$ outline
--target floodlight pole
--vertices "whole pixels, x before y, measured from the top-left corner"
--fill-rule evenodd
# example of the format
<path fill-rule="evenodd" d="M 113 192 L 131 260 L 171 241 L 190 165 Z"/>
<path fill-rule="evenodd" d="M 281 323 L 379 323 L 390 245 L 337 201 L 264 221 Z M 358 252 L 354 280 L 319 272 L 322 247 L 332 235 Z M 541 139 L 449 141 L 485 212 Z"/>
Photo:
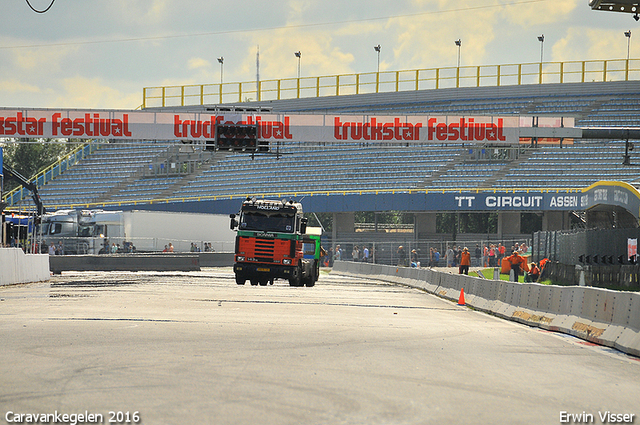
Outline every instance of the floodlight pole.
<path fill-rule="evenodd" d="M 541 34 L 543 35 L 537 37 L 538 41 L 542 42 L 541 43 L 540 63 L 539 76 L 539 83 L 542 84 L 543 76 L 543 54 L 544 38 L 544 34 Z"/>
<path fill-rule="evenodd" d="M 539 39 L 537 40 L 541 42 L 541 50 L 540 59 L 540 63 L 543 63 L 543 54 L 544 38 L 544 34 L 541 34 L 543 35 L 536 37 Z"/>
<path fill-rule="evenodd" d="M 381 46 L 379 43 L 377 46 L 374 46 L 374 49 L 377 53 L 377 73 L 379 73 L 380 58 Z"/>
<path fill-rule="evenodd" d="M 222 86 L 223 82 L 223 68 L 224 58 L 222 57 L 217 58 L 217 60 L 220 64 L 220 83 Z"/>
<path fill-rule="evenodd" d="M 630 46 L 631 34 L 631 30 L 629 30 L 624 32 L 625 37 L 627 37 L 628 41 L 628 48 L 627 57 L 627 61 L 629 61 L 630 57 Z"/>
<path fill-rule="evenodd" d="M 301 65 L 301 51 L 299 51 L 294 53 L 294 55 L 297 57 L 298 61 L 297 77 L 299 81 L 301 74 L 301 69 L 300 71 Z"/>

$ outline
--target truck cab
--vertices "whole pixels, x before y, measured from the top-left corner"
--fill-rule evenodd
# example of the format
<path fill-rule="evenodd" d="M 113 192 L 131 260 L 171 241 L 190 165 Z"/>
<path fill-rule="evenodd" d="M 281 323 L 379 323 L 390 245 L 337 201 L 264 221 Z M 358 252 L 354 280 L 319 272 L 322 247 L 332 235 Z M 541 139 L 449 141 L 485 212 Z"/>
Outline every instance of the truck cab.
<path fill-rule="evenodd" d="M 306 235 L 308 221 L 303 217 L 302 204 L 292 201 L 281 201 L 248 199 L 242 203 L 239 215 L 231 214 L 231 228 L 237 231 L 235 249 L 235 258 L 234 271 L 237 284 L 242 285 L 248 280 L 254 285 L 266 285 L 278 278 L 287 279 L 291 286 L 313 286 L 318 276 L 319 258 L 309 258 L 309 254 L 305 257 L 305 245 L 314 246 L 314 257 L 316 241 Z"/>

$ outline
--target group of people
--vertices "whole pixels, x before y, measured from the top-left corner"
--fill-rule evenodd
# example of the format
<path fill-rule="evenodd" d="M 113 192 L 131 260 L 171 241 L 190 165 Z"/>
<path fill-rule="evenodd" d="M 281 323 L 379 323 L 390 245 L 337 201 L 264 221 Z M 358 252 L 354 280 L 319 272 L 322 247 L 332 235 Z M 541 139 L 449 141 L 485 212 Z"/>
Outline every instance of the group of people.
<path fill-rule="evenodd" d="M 354 245 L 351 254 L 351 260 L 357 262 L 370 262 L 372 257 L 372 253 L 370 248 L 368 246 L 364 245 L 361 247 L 357 245 Z M 333 260 L 346 260 L 345 255 L 340 245 L 336 245 L 333 254 Z"/>
<path fill-rule="evenodd" d="M 483 245 L 477 244 L 473 253 L 467 247 L 452 245 L 448 247 L 442 259 L 447 267 L 458 267 L 458 274 L 469 274 L 470 266 L 481 267 L 501 267 L 504 259 L 508 262 L 516 280 L 524 273 L 525 282 L 535 282 L 539 279 L 542 267 L 534 263 L 527 263 L 525 257 L 528 253 L 529 247 L 524 243 L 513 243 L 510 251 L 501 243 Z M 336 245 L 331 257 L 334 260 L 347 260 L 365 262 L 373 261 L 373 249 L 365 245 L 359 246 L 354 244 L 350 257 L 346 258 L 340 245 Z M 401 267 L 421 267 L 418 250 L 412 249 L 409 253 L 402 244 L 396 250 L 397 265 Z M 440 265 L 441 255 L 437 248 L 433 247 L 429 249 L 427 267 L 436 267 Z"/>
<path fill-rule="evenodd" d="M 214 250 L 210 242 L 206 242 L 204 243 L 203 244 L 203 248 L 204 252 L 214 252 Z M 190 252 L 202 252 L 202 249 L 197 245 L 199 244 L 191 242 Z"/>
<path fill-rule="evenodd" d="M 43 253 L 47 253 L 51 256 L 56 255 L 64 255 L 64 247 L 62 243 L 62 241 L 59 241 L 57 247 L 54 242 L 51 242 L 50 245 L 47 245 L 46 241 L 43 240 L 41 245 L 42 249 L 41 252 Z"/>
<path fill-rule="evenodd" d="M 136 252 L 136 248 L 132 242 L 123 241 L 123 247 L 119 244 L 114 242 L 110 244 L 106 238 L 98 254 L 109 254 L 128 253 L 132 253 Z"/>

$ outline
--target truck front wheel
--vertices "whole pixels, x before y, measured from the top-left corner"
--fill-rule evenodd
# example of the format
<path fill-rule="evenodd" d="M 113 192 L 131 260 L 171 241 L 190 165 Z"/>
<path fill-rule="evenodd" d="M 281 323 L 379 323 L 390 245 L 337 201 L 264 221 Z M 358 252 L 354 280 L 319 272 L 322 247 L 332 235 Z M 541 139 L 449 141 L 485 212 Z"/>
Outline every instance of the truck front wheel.
<path fill-rule="evenodd" d="M 298 266 L 292 269 L 291 272 L 292 274 L 289 280 L 289 282 L 290 286 L 295 287 L 299 287 L 303 285 L 302 278 L 302 270 L 299 264 Z"/>
<path fill-rule="evenodd" d="M 235 279 L 237 284 L 240 285 L 244 285 L 246 281 L 246 279 L 244 277 L 237 275 L 236 274 Z"/>

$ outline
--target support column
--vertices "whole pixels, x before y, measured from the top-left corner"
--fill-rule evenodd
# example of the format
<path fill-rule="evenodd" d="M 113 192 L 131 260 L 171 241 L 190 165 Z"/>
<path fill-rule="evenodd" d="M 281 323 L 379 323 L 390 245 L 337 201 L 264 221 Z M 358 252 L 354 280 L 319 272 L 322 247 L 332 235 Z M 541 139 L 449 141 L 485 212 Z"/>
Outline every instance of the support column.
<path fill-rule="evenodd" d="M 569 225 L 570 221 L 569 216 L 569 212 L 563 211 L 545 211 L 542 218 L 542 230 L 545 231 L 568 230 Z"/>
<path fill-rule="evenodd" d="M 340 237 L 340 234 L 350 234 L 354 233 L 355 225 L 355 216 L 353 212 L 345 212 L 341 213 L 334 213 L 334 228 L 337 233 L 336 237 Z"/>
<path fill-rule="evenodd" d="M 436 213 L 415 213 L 415 229 L 416 239 L 428 239 L 436 236 Z"/>
<path fill-rule="evenodd" d="M 498 212 L 498 238 L 503 239 L 509 235 L 520 235 L 521 231 L 521 212 Z"/>

